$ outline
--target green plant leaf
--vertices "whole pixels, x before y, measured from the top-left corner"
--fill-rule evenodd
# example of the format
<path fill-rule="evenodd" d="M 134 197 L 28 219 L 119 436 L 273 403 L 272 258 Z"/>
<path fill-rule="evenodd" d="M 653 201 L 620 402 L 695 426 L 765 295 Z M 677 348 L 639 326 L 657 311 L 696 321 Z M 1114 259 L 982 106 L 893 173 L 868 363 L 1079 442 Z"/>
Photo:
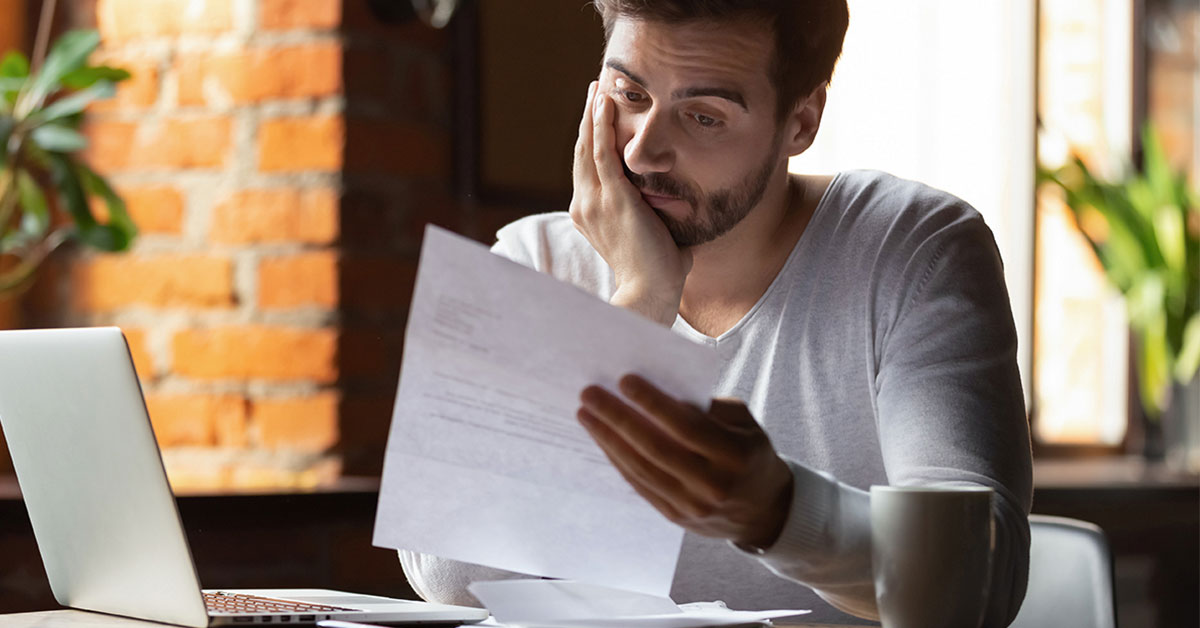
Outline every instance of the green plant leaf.
<path fill-rule="evenodd" d="M 50 224 L 50 216 L 47 200 L 41 187 L 27 171 L 20 170 L 17 178 L 20 196 L 20 202 L 23 212 L 21 218 L 21 231 L 33 237 L 41 237 L 48 231 Z"/>
<path fill-rule="evenodd" d="M 1161 412 L 1171 379 L 1187 382 L 1200 370 L 1200 191 L 1190 186 L 1184 173 L 1173 172 L 1158 137 L 1150 126 L 1144 130 L 1145 158 L 1141 172 L 1132 171 L 1116 183 L 1096 179 L 1079 158 L 1056 170 L 1038 168 L 1038 180 L 1052 182 L 1064 190 L 1067 203 L 1077 219 L 1102 217 L 1107 226 L 1106 234 L 1085 233 L 1109 280 L 1124 294 L 1131 327 L 1139 339 L 1136 356 L 1140 378 L 1139 390 L 1148 416 L 1155 417 Z"/>
<path fill-rule="evenodd" d="M 1200 369 L 1200 315 L 1194 315 L 1186 325 L 1183 332 L 1181 349 L 1177 358 L 1174 375 L 1178 382 L 1185 384 L 1195 377 Z"/>
<path fill-rule="evenodd" d="M 15 122 L 11 116 L 0 114 L 0 167 L 2 167 L 7 163 L 8 143 L 12 132 L 15 127 Z"/>
<path fill-rule="evenodd" d="M 1143 407 L 1151 418 L 1158 418 L 1164 407 L 1171 377 L 1170 370 L 1171 358 L 1167 344 L 1165 316 L 1160 315 L 1140 333 L 1141 347 L 1139 364 L 1140 390 Z"/>
<path fill-rule="evenodd" d="M 84 66 L 88 57 L 100 44 L 100 34 L 94 30 L 76 30 L 65 33 L 56 40 L 40 69 L 31 79 L 26 93 L 22 94 L 17 103 L 16 110 L 20 119 L 28 115 L 43 104 L 48 95 L 62 88 L 62 77 Z"/>
<path fill-rule="evenodd" d="M 1067 194 L 1067 203 L 1078 220 L 1090 206 L 1103 216 L 1108 226 L 1108 236 L 1104 242 L 1093 242 L 1107 274 L 1123 293 L 1127 294 L 1139 275 L 1163 264 L 1151 226 L 1129 199 L 1127 187 L 1108 184 L 1096 179 L 1081 160 L 1076 158 L 1058 182 Z"/>
<path fill-rule="evenodd" d="M 0 106 L 6 111 L 11 111 L 20 91 L 26 83 L 29 70 L 29 63 L 26 57 L 18 51 L 9 51 L 0 62 Z"/>
<path fill-rule="evenodd" d="M 110 98 L 116 93 L 115 83 L 105 80 L 55 101 L 29 117 L 32 124 L 41 124 L 77 114 L 83 111 L 86 106 L 95 101 Z"/>
<path fill-rule="evenodd" d="M 11 115 L 21 87 L 19 84 L 14 86 L 10 84 L 6 89 L 0 89 L 0 114 Z M 0 87 L 4 87 L 4 82 L 16 79 L 0 79 Z"/>
<path fill-rule="evenodd" d="M 11 94 L 14 98 L 26 81 L 26 79 L 13 77 L 0 77 L 0 93 L 7 97 Z"/>
<path fill-rule="evenodd" d="M 87 147 L 87 139 L 76 130 L 57 124 L 50 123 L 39 126 L 33 130 L 30 137 L 39 147 L 46 151 L 64 153 L 74 152 Z"/>
<path fill-rule="evenodd" d="M 19 225 L 6 235 L 0 243 L 0 250 L 11 251 L 30 247 L 38 243 L 49 230 L 50 219 L 47 201 L 41 188 L 27 171 L 21 170 L 17 173 L 18 203 L 21 209 Z"/>
<path fill-rule="evenodd" d="M 1139 276 L 1125 295 L 1127 308 L 1131 325 L 1138 331 L 1143 331 L 1157 323 L 1159 318 L 1165 317 L 1164 304 L 1167 292 L 1166 283 L 1161 273 L 1149 272 Z"/>
<path fill-rule="evenodd" d="M 88 242 L 97 248 L 107 251 L 121 251 L 127 249 L 137 234 L 137 228 L 128 213 L 125 203 L 104 178 L 84 164 L 79 162 L 76 166 L 85 190 L 90 194 L 98 196 L 105 201 L 109 214 L 107 223 L 96 227 L 97 234 Z"/>
<path fill-rule="evenodd" d="M 1130 204 L 1137 213 L 1138 217 L 1144 222 L 1148 224 L 1153 222 L 1155 211 L 1163 205 L 1159 196 L 1147 181 L 1142 178 L 1134 178 L 1125 182 L 1124 192 L 1128 199 Z"/>
<path fill-rule="evenodd" d="M 22 79 L 28 76 L 30 68 L 29 62 L 25 55 L 18 51 L 13 50 L 7 53 L 0 61 L 0 77 Z"/>
<path fill-rule="evenodd" d="M 62 77 L 61 82 L 64 87 L 72 89 L 81 89 L 86 88 L 102 80 L 114 83 L 129 79 L 131 74 L 123 69 L 106 66 L 86 66 L 68 73 Z"/>
<path fill-rule="evenodd" d="M 1168 275 L 1168 287 L 1171 294 L 1181 300 L 1185 297 L 1187 286 L 1187 270 L 1186 266 L 1187 250 L 1185 216 L 1181 208 L 1171 204 L 1161 206 L 1155 211 L 1154 220 L 1155 237 L 1164 261 L 1164 269 Z"/>
<path fill-rule="evenodd" d="M 1142 133 L 1143 147 L 1143 159 L 1145 180 L 1153 191 L 1158 204 L 1170 203 L 1174 195 L 1174 176 L 1157 132 L 1151 124 L 1147 124 L 1144 128 Z"/>
<path fill-rule="evenodd" d="M 74 223 L 77 237 L 85 240 L 85 235 L 96 227 L 97 223 L 87 202 L 86 194 L 77 174 L 72 161 L 68 156 L 54 153 L 47 153 L 47 161 L 50 167 L 51 175 L 54 186 L 63 207 L 71 217 Z"/>
<path fill-rule="evenodd" d="M 48 158 L 54 183 L 63 205 L 74 221 L 76 237 L 85 244 L 104 251 L 117 251 L 127 249 L 135 231 L 122 202 L 101 177 L 85 166 L 76 163 L 66 155 L 51 153 Z M 89 188 L 96 190 L 108 203 L 111 216 L 109 224 L 98 224 L 87 201 L 87 192 Z"/>

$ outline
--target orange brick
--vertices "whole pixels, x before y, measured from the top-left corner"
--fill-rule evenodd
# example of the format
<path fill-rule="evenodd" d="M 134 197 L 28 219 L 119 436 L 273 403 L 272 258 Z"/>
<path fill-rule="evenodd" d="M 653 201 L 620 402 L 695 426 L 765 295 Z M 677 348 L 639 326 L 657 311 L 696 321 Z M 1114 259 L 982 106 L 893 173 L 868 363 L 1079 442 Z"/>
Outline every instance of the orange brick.
<path fill-rule="evenodd" d="M 208 379 L 253 378 L 272 380 L 309 380 L 325 383 L 336 380 L 337 333 L 331 329 L 307 329 L 265 326 L 243 326 L 198 330 L 189 330 L 178 333 L 173 340 L 174 369 L 179 375 Z"/>
<path fill-rule="evenodd" d="M 278 48 L 261 48 L 223 54 L 195 54 L 182 57 L 177 64 L 179 80 L 179 98 L 182 105 L 213 105 L 255 103 L 270 100 L 317 98 L 340 93 L 342 82 L 342 48 L 335 44 L 311 44 Z"/>
<path fill-rule="evenodd" d="M 232 0 L 98 0 L 96 8 L 97 23 L 103 38 L 109 42 L 151 37 L 174 36 L 187 33 L 214 33 L 231 30 L 233 23 Z"/>
<path fill-rule="evenodd" d="M 253 402 L 251 416 L 261 444 L 272 449 L 286 449 L 310 452 L 323 452 L 337 444 L 339 433 L 339 396 L 331 391 L 305 397 L 257 400 Z"/>
<path fill-rule="evenodd" d="M 259 22 L 260 27 L 267 30 L 302 29 L 335 29 L 341 24 L 343 0 L 261 0 Z"/>
<path fill-rule="evenodd" d="M 317 170 L 322 171 L 335 171 L 342 167 L 345 142 L 345 126 L 341 116 L 301 117 L 279 118 L 262 122 L 259 133 L 259 169 L 268 172 Z M 389 150 L 403 152 L 392 145 Z"/>
<path fill-rule="evenodd" d="M 347 127 L 345 156 L 347 170 L 351 171 L 436 177 L 448 175 L 450 166 L 450 138 L 446 134 L 432 132 L 425 127 L 413 124 L 367 120 L 352 120 Z"/>
<path fill-rule="evenodd" d="M 330 250 L 285 257 L 264 259 L 260 264 L 258 282 L 258 301 L 261 308 L 289 308 L 309 306 L 332 307 L 338 303 L 338 255 Z"/>
<path fill-rule="evenodd" d="M 82 309 L 92 311 L 108 311 L 132 305 L 142 305 L 154 307 L 228 307 L 234 305 L 232 262 L 228 259 L 200 256 L 145 256 L 114 254 L 97 256 L 79 264 L 74 270 L 74 292 L 77 304 Z"/>
<path fill-rule="evenodd" d="M 327 244 L 337 239 L 339 234 L 339 209 L 337 191 L 327 188 L 309 189 L 278 188 L 242 190 L 215 207 L 210 237 L 213 241 L 225 243 L 291 242 Z"/>
<path fill-rule="evenodd" d="M 153 105 L 157 100 L 159 92 L 159 74 L 157 61 L 147 59 L 128 59 L 113 57 L 99 57 L 93 62 L 126 70 L 131 74 L 130 78 L 117 84 L 116 97 L 91 104 L 89 111 L 96 112 L 143 109 Z"/>
<path fill-rule="evenodd" d="M 127 210 L 141 233 L 180 234 L 182 229 L 183 207 L 183 197 L 177 188 L 165 186 L 121 187 L 118 192 L 127 205 Z"/>
<path fill-rule="evenodd" d="M 236 448 L 246 448 L 249 444 L 247 412 L 237 413 L 229 412 L 217 414 L 214 418 L 213 425 L 216 444 L 221 447 Z"/>
<path fill-rule="evenodd" d="M 94 168 L 102 172 L 111 172 L 129 169 L 133 155 L 131 149 L 137 129 L 136 123 L 107 121 L 103 122 L 87 122 L 83 130 L 90 143 L 84 153 L 85 160 Z"/>
<path fill-rule="evenodd" d="M 261 456 L 254 452 L 230 467 L 226 487 L 239 491 L 277 490 L 282 488 L 293 489 L 310 489 L 334 485 L 342 475 L 342 467 L 339 457 L 335 455 L 326 455 L 314 460 L 295 461 L 294 456 L 283 455 L 286 461 L 262 460 Z M 278 543 L 277 535 L 270 541 Z M 295 559 L 294 550 L 289 558 Z"/>
<path fill-rule="evenodd" d="M 194 450 L 184 455 L 172 455 L 176 453 L 166 449 L 163 453 L 163 460 L 169 483 L 176 494 L 192 492 L 211 492 L 226 491 L 232 487 L 231 477 L 233 464 L 227 458 L 224 452 L 208 451 L 199 456 Z"/>
<path fill-rule="evenodd" d="M 146 403 L 159 445 L 165 447 L 186 445 L 209 446 L 221 444 L 217 436 L 217 425 L 239 424 L 246 425 L 247 403 L 244 398 L 234 395 L 170 395 L 152 394 L 147 396 Z"/>
<path fill-rule="evenodd" d="M 140 329 L 123 328 L 123 332 L 127 341 L 137 374 L 141 380 L 146 381 L 154 379 L 157 373 L 152 356 L 148 349 L 145 331 Z"/>
<path fill-rule="evenodd" d="M 230 152 L 231 138 L 231 120 L 227 117 L 210 117 L 151 120 L 141 123 L 107 121 L 91 122 L 86 125 L 85 132 L 91 142 L 84 156 L 97 170 L 108 172 L 135 169 L 157 170 L 162 169 L 213 168 L 223 166 Z"/>

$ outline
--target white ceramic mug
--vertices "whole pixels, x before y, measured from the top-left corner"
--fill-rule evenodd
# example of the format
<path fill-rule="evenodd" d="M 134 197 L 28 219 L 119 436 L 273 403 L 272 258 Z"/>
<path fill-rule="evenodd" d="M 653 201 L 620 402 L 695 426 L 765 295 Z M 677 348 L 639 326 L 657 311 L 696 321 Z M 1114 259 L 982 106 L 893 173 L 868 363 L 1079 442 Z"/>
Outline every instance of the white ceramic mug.
<path fill-rule="evenodd" d="M 872 486 L 870 492 L 872 552 L 872 565 L 877 606 L 884 628 L 976 628 L 981 624 L 988 599 L 995 530 L 991 509 L 994 490 L 984 487 L 908 487 Z"/>

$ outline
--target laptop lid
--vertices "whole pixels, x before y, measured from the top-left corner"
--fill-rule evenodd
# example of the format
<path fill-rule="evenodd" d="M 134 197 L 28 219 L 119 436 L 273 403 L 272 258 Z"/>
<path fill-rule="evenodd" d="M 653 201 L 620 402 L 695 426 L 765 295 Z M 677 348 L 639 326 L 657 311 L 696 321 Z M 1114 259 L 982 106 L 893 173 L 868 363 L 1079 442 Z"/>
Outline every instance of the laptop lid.
<path fill-rule="evenodd" d="M 209 621 L 194 565 L 160 456 L 125 339 L 118 328 L 0 331 L 0 420 L 53 594 L 65 606 L 197 627 L 207 626 Z"/>
<path fill-rule="evenodd" d="M 0 331 L 0 419 L 52 591 L 60 605 L 194 627 L 233 625 L 240 623 L 312 623 L 324 619 L 394 623 L 476 623 L 488 617 L 485 609 L 428 603 L 320 589 L 260 589 L 220 591 L 337 608 L 319 612 L 312 610 L 206 610 L 195 568 L 161 458 L 126 341 L 118 327 L 101 328 Z"/>

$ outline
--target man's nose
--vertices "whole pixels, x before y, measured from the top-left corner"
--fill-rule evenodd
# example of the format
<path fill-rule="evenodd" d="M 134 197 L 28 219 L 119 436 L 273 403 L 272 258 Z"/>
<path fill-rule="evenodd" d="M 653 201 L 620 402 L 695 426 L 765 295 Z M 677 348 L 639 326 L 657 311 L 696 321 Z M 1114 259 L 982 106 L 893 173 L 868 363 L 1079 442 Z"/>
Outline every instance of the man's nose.
<path fill-rule="evenodd" d="M 663 115 L 652 110 L 637 117 L 634 122 L 633 135 L 624 147 L 624 158 L 627 167 L 636 174 L 662 173 L 669 172 L 674 164 L 674 151 L 670 137 L 669 120 Z"/>

